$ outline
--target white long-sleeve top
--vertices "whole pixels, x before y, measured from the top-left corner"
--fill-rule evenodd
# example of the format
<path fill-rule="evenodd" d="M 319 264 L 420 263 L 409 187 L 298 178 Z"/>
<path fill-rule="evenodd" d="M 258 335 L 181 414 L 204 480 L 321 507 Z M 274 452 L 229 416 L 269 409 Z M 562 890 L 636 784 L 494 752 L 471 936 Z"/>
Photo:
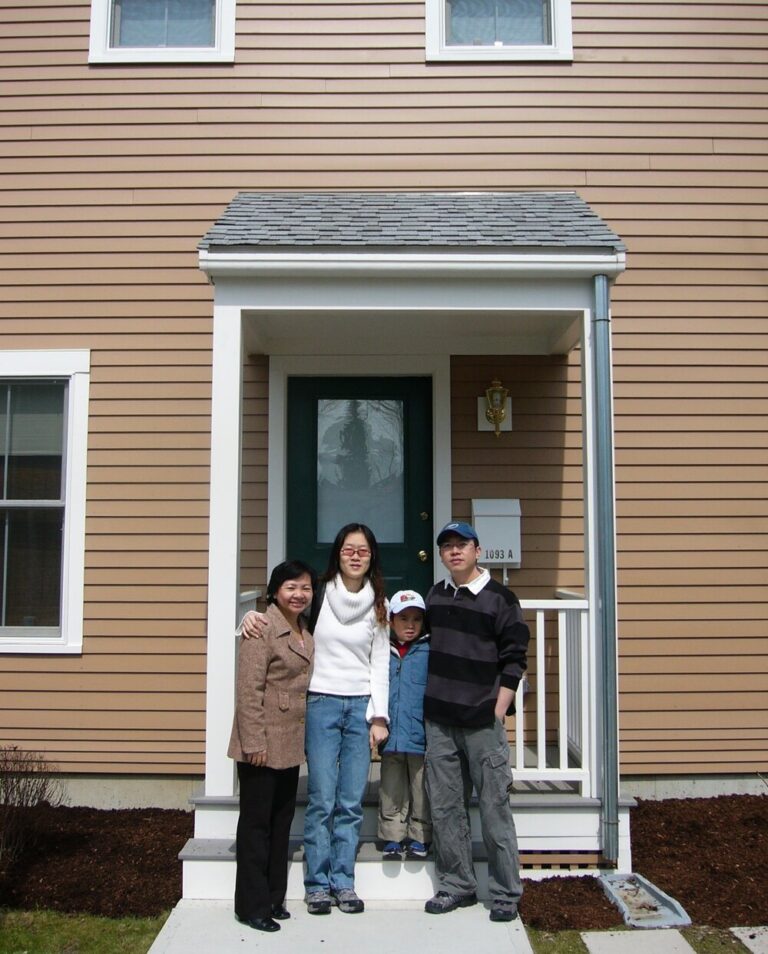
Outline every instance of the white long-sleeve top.
<path fill-rule="evenodd" d="M 366 717 L 369 721 L 375 717 L 388 718 L 389 644 L 389 626 L 376 622 L 373 590 L 368 580 L 360 591 L 354 594 L 345 588 L 339 576 L 327 584 L 323 601 L 314 630 L 315 652 L 314 669 L 308 691 L 332 695 L 371 695 Z"/>

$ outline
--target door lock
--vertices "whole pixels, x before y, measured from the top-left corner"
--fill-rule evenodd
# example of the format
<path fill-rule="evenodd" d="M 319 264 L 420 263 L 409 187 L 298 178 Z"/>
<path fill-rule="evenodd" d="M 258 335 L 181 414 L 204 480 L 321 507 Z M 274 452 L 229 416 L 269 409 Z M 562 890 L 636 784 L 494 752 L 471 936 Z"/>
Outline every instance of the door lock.
<path fill-rule="evenodd" d="M 418 553 L 418 557 L 421 562 L 423 563 L 427 562 L 428 558 L 428 553 L 424 550 L 420 550 Z"/>
<path fill-rule="evenodd" d="M 427 512 L 423 511 L 420 514 L 420 519 L 421 517 L 422 521 L 426 521 L 429 519 L 429 515 Z"/>

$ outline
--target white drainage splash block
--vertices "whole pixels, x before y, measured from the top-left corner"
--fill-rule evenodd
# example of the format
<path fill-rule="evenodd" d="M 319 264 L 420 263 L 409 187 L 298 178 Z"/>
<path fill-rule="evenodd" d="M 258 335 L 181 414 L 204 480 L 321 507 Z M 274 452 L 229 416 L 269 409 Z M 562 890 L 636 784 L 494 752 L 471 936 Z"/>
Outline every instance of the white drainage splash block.
<path fill-rule="evenodd" d="M 642 876 L 634 873 L 626 874 L 601 874 L 598 879 L 609 899 L 618 907 L 626 924 L 633 927 L 644 928 L 671 928 L 684 927 L 691 924 L 691 920 L 679 903 Z"/>

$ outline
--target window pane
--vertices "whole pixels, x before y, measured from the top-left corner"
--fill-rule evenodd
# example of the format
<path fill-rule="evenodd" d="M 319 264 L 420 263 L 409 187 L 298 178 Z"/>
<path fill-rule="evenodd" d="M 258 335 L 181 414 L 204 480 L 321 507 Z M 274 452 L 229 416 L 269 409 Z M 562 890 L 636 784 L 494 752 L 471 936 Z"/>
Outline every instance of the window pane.
<path fill-rule="evenodd" d="M 215 43 L 215 22 L 216 0 L 113 0 L 112 12 L 111 47 L 213 47 Z"/>
<path fill-rule="evenodd" d="M 65 385 L 57 383 L 34 384 L 20 383 L 8 385 L 6 406 L 9 419 L 4 447 L 7 458 L 7 499 L 24 500 L 60 500 L 62 496 L 64 398 Z"/>
<path fill-rule="evenodd" d="M 6 512 L 7 553 L 5 598 L 3 626 L 60 626 L 61 556 L 63 510 L 20 510 Z"/>
<path fill-rule="evenodd" d="M 486 46 L 503 45 L 542 45 L 551 43 L 550 0 L 446 0 L 446 45 Z"/>
<path fill-rule="evenodd" d="M 317 463 L 318 495 L 317 540 L 324 543 L 333 541 L 339 528 L 350 521 L 370 525 L 379 543 L 402 542 L 404 537 L 403 402 L 398 400 L 319 400 L 318 405 L 318 459 Z"/>

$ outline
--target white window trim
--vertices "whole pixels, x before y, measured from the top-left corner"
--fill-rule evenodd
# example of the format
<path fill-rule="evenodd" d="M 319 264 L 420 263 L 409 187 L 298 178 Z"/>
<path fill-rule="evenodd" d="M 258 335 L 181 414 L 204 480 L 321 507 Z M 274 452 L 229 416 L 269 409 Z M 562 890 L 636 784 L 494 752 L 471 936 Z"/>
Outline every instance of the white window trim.
<path fill-rule="evenodd" d="M 82 652 L 83 632 L 86 481 L 90 355 L 89 350 L 72 350 L 0 351 L 0 379 L 67 378 L 69 383 L 66 416 L 65 486 L 64 493 L 64 532 L 62 546 L 61 635 L 49 636 L 43 634 L 44 628 L 40 628 L 39 635 L 22 635 L 26 628 L 18 627 L 0 629 L 0 654 L 16 653 L 35 654 L 74 654 Z"/>
<path fill-rule="evenodd" d="M 446 0 L 426 0 L 426 61 L 569 61 L 573 59 L 571 0 L 552 0 L 552 21 L 553 43 L 548 45 L 510 46 L 448 46 L 445 42 L 445 14 Z"/>
<path fill-rule="evenodd" d="M 91 24 L 88 63 L 139 63 L 162 62 L 233 62 L 235 57 L 235 40 L 236 0 L 217 0 L 216 9 L 215 45 L 211 47 L 180 47 L 114 48 L 109 45 L 109 35 L 111 0 L 91 0 Z"/>

